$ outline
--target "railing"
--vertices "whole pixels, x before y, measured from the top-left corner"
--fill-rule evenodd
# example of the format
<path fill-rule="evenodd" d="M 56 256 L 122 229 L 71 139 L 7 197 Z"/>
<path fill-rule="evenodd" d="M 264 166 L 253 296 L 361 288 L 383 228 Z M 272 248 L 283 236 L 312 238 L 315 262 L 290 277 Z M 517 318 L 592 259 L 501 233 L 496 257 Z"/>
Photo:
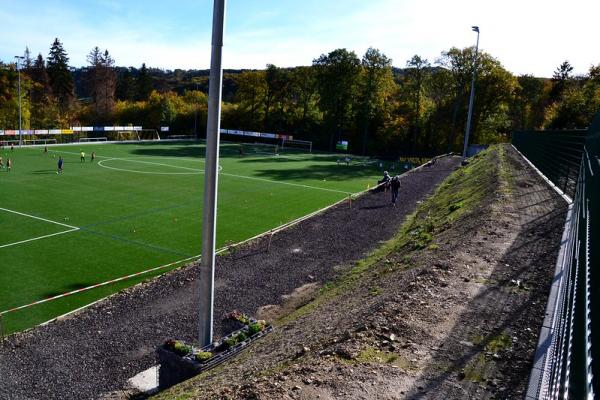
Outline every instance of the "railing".
<path fill-rule="evenodd" d="M 600 393 L 600 364 L 596 360 L 600 360 L 600 316 L 594 315 L 600 313 L 600 243 L 600 235 L 600 113 L 589 129 L 573 131 L 527 132 L 514 133 L 513 145 L 559 188 L 572 198 L 567 216 L 554 278 L 538 343 L 526 399 L 593 399 L 596 393 Z"/>

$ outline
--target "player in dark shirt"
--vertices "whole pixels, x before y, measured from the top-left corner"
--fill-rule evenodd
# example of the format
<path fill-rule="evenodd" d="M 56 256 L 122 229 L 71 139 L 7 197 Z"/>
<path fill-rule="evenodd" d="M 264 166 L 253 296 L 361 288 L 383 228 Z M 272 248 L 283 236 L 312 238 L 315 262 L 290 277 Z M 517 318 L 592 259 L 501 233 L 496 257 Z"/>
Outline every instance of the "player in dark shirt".
<path fill-rule="evenodd" d="M 396 201 L 398 197 L 398 194 L 400 186 L 400 180 L 399 176 L 394 176 L 391 180 L 390 184 L 392 195 L 392 204 L 395 206 Z"/>

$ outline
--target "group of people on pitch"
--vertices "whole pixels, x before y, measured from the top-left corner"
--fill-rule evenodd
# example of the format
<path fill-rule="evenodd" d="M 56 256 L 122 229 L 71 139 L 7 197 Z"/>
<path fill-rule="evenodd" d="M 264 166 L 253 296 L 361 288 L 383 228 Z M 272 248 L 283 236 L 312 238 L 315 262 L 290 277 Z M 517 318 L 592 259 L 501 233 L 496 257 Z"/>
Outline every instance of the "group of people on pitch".
<path fill-rule="evenodd" d="M 395 206 L 399 191 L 400 185 L 400 175 L 393 176 L 395 177 L 390 177 L 388 171 L 384 171 L 384 174 L 382 179 L 378 181 L 378 187 L 385 189 L 383 190 L 391 189 L 392 199 L 392 204 Z"/>

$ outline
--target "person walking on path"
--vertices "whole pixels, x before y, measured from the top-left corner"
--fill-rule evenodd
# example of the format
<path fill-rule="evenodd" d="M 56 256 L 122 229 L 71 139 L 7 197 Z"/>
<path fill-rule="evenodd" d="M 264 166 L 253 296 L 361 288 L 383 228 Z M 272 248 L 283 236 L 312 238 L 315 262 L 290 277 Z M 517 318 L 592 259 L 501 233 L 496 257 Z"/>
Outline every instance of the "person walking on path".
<path fill-rule="evenodd" d="M 390 183 L 392 196 L 392 204 L 395 206 L 396 201 L 398 197 L 398 194 L 400 186 L 400 179 L 398 175 L 397 175 L 392 178 Z"/>

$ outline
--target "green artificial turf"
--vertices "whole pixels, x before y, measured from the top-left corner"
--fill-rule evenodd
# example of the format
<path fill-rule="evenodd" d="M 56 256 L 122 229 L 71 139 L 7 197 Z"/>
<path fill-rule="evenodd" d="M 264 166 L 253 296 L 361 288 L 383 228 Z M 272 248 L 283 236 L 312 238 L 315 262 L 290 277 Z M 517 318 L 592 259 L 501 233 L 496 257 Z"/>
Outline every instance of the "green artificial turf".
<path fill-rule="evenodd" d="M 13 159 L 12 172 L 0 169 L 0 311 L 6 310 L 76 289 L 199 255 L 201 246 L 201 221 L 203 198 L 204 145 L 188 142 L 151 142 L 153 143 L 89 144 L 50 147 L 46 155 L 40 147 L 1 149 L 0 156 Z M 297 153 L 239 154 L 239 145 L 223 144 L 221 148 L 218 200 L 217 247 L 246 239 L 333 203 L 373 185 L 382 173 L 377 165 L 369 166 L 356 158 L 348 165 L 338 165 L 336 155 Z M 4 333 L 22 330 L 65 313 L 165 271 L 160 271 L 7 314 L 2 318 Z M 58 156 L 64 157 L 64 171 L 61 176 L 56 173 Z M 79 151 L 86 152 L 86 163 L 80 162 Z M 96 162 L 90 162 L 91 151 L 97 152 Z"/>

